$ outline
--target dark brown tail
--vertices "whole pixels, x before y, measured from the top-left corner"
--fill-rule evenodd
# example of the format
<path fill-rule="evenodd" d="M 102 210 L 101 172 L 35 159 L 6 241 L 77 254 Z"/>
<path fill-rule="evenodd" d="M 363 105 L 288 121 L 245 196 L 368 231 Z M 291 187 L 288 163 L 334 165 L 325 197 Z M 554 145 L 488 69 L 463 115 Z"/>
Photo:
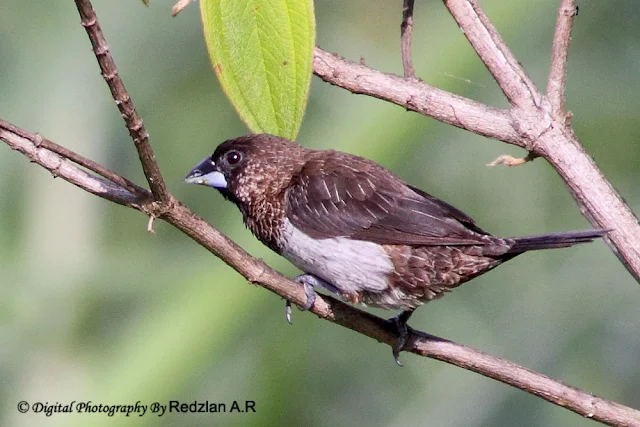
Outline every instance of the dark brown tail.
<path fill-rule="evenodd" d="M 576 231 L 562 232 L 539 235 L 518 238 L 512 239 L 516 242 L 507 252 L 507 254 L 519 254 L 527 251 L 548 249 L 568 247 L 577 244 L 590 242 L 603 236 L 611 230 L 603 229 L 592 229 L 594 230 Z"/>

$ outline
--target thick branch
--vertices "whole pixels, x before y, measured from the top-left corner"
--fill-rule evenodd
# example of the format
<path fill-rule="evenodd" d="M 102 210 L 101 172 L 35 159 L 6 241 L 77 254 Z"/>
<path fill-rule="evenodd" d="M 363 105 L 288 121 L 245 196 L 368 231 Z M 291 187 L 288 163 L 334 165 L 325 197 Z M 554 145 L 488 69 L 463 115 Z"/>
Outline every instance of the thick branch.
<path fill-rule="evenodd" d="M 160 201 L 166 201 L 169 195 L 148 139 L 149 135 L 131 100 L 118 73 L 117 68 L 113 59 L 90 1 L 86 0 L 75 0 L 80 15 L 82 24 L 88 35 L 103 76 L 129 131 L 139 155 L 143 170 L 155 200 Z"/>
<path fill-rule="evenodd" d="M 547 82 L 547 96 L 554 112 L 557 116 L 565 115 L 565 99 L 566 83 L 567 63 L 571 38 L 571 31 L 574 19 L 577 14 L 577 9 L 576 0 L 562 0 L 558 13 L 552 48 L 551 64 Z"/>
<path fill-rule="evenodd" d="M 411 329 L 407 351 L 423 356 L 437 359 L 481 374 L 516 387 L 589 418 L 614 426 L 640 426 L 640 412 L 613 402 L 599 398 L 510 362 L 453 342 Z M 254 258 L 215 228 L 193 213 L 169 194 L 166 205 L 161 211 L 152 214 L 166 221 L 182 231 L 213 254 L 219 257 L 251 282 L 259 285 L 300 306 L 306 301 L 304 290 L 295 282 L 281 275 L 258 259 Z M 34 142 L 38 137 L 0 120 L 0 138 L 35 162 L 81 188 L 117 203 L 147 212 L 147 208 L 141 208 L 135 201 L 132 194 L 112 183 L 107 183 L 43 148 L 35 146 Z M 392 345 L 397 341 L 396 328 L 383 319 L 327 296 L 318 295 L 311 311 L 321 318 L 340 325 L 385 344 Z"/>
<path fill-rule="evenodd" d="M 574 198 L 579 204 L 581 213 L 593 224 L 614 230 L 604 237 L 611 249 L 631 274 L 640 282 L 640 229 L 637 218 L 602 174 L 593 160 L 584 150 L 571 130 L 558 122 L 546 133 L 541 136 L 537 144 L 540 155 L 546 159 L 556 170 L 561 176 Z"/>

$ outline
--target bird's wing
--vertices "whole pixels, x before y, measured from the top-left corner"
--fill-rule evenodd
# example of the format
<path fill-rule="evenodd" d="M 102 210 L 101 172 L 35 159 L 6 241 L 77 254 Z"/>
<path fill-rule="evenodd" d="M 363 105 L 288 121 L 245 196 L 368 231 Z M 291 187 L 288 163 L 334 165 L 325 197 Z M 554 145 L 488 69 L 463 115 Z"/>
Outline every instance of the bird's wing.
<path fill-rule="evenodd" d="M 452 206 L 426 193 L 408 186 L 398 178 L 380 167 L 362 159 L 363 164 L 339 165 L 315 164 L 311 162 L 295 177 L 286 194 L 286 214 L 292 224 L 314 238 L 346 237 L 384 244 L 430 245 L 476 245 L 489 243 L 481 237 L 487 233 L 480 229 L 470 217 Z"/>
<path fill-rule="evenodd" d="M 470 216 L 446 202 L 435 197 L 415 187 L 408 185 L 411 190 L 424 198 L 429 200 L 439 205 L 442 209 L 446 210 L 448 214 L 463 224 L 467 228 L 477 233 L 485 235 L 489 234 L 489 233 L 480 228 Z"/>

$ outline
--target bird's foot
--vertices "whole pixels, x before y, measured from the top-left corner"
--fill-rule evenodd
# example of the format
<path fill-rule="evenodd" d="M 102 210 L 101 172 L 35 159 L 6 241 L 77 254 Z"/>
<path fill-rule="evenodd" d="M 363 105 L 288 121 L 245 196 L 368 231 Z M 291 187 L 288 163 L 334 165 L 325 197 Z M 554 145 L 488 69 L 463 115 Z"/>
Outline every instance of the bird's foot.
<path fill-rule="evenodd" d="M 306 301 L 304 305 L 297 307 L 302 311 L 307 311 L 314 305 L 316 297 L 314 289 L 316 287 L 334 287 L 318 277 L 308 274 L 302 274 L 295 277 L 294 280 L 302 285 L 305 291 Z M 291 314 L 291 302 L 287 300 L 285 304 L 285 316 L 288 323 L 292 325 Z"/>
<path fill-rule="evenodd" d="M 409 329 L 407 322 L 413 313 L 413 311 L 404 311 L 397 315 L 387 320 L 389 322 L 396 328 L 397 332 L 397 339 L 396 343 L 392 346 L 392 350 L 394 359 L 398 366 L 403 366 L 399 360 L 399 356 L 400 352 L 404 350 L 409 338 Z"/>

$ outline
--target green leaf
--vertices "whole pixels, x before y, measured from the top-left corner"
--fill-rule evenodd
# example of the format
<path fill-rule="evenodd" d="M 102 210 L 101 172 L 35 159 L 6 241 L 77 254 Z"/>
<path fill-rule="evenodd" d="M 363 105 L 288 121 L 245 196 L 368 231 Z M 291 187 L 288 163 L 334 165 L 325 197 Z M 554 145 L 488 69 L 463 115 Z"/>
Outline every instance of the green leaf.
<path fill-rule="evenodd" d="M 301 125 L 308 96 L 312 69 L 313 50 L 315 42 L 315 20 L 312 0 L 200 0 L 201 12 L 206 43 L 214 70 L 225 93 L 251 131 L 257 133 L 270 133 L 294 140 Z"/>

